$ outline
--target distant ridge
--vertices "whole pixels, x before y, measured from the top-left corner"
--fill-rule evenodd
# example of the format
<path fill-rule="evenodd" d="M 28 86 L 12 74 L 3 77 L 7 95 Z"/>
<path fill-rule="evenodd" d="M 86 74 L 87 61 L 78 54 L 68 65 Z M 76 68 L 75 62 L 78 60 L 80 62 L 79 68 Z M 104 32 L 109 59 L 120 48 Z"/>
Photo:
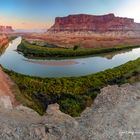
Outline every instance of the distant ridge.
<path fill-rule="evenodd" d="M 12 27 L 13 26 L 4 26 L 0 25 L 0 32 L 14 32 L 14 31 Z"/>
<path fill-rule="evenodd" d="M 116 17 L 112 12 L 111 14 L 103 15 L 93 15 L 83 14 L 71 15 L 64 17 L 56 17 L 54 25 L 48 30 L 48 33 L 52 33 L 65 32 L 71 33 L 76 32 L 98 32 L 115 31 L 140 31 L 140 23 L 136 23 L 135 24 L 134 19 L 130 18 Z"/>
<path fill-rule="evenodd" d="M 15 32 L 21 33 L 19 32 L 28 33 L 43 33 L 47 31 L 47 29 L 16 29 Z"/>

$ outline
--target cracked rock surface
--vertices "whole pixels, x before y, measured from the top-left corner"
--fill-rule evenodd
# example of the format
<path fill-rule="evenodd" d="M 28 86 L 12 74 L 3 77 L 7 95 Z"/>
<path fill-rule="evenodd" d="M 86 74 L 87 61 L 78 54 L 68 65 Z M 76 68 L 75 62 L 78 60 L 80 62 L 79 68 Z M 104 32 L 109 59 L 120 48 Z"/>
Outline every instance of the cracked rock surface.
<path fill-rule="evenodd" d="M 37 113 L 30 109 L 21 105 L 11 108 L 11 106 L 8 108 L 0 107 L 0 140 L 128 140 L 126 139 L 139 140 L 140 138 L 140 83 L 137 83 L 133 85 L 126 84 L 119 87 L 116 85 L 112 86 L 108 86 L 102 89 L 100 93 L 95 100 L 92 106 L 87 108 L 81 115 L 81 116 L 77 118 L 73 118 L 70 116 L 61 112 L 58 104 L 53 104 L 49 106 L 44 116 L 39 116 Z M 4 98 L 1 100 L 5 103 L 4 99 L 9 101 L 9 98 Z"/>

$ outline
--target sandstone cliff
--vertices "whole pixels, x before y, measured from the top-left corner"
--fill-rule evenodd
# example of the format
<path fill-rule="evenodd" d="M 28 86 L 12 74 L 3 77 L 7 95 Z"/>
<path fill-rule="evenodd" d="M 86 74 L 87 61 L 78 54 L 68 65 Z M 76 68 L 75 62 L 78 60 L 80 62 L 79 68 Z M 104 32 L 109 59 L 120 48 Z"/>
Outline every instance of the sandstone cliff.
<path fill-rule="evenodd" d="M 66 32 L 70 33 L 77 32 L 99 32 L 116 31 L 140 31 L 140 24 L 134 22 L 134 19 L 127 18 L 117 17 L 113 14 L 103 15 L 99 16 L 91 15 L 82 14 L 78 15 L 70 15 L 66 17 L 56 17 L 54 25 L 48 30 L 48 33 Z"/>
<path fill-rule="evenodd" d="M 13 29 L 12 26 L 0 26 L 0 32 L 8 33 L 13 32 L 15 31 Z"/>
<path fill-rule="evenodd" d="M 9 41 L 7 36 L 5 35 L 0 35 L 0 48 L 6 45 L 6 43 L 7 45 Z"/>
<path fill-rule="evenodd" d="M 57 104 L 49 105 L 45 115 L 41 117 L 36 113 L 30 109 L 26 107 L 20 105 L 13 108 L 6 108 L 6 109 L 2 106 L 0 106 L 0 139 L 3 140 L 120 140 L 118 139 L 124 140 L 131 139 L 135 140 L 139 140 L 140 138 L 139 132 L 140 128 L 140 86 L 140 82 L 132 86 L 128 84 L 122 85 L 121 87 L 115 86 L 109 86 L 102 89 L 100 95 L 98 95 L 94 102 L 92 106 L 88 108 L 83 112 L 79 118 L 74 118 L 61 112 Z M 8 98 L 4 98 L 0 95 L 0 99 L 3 98 L 3 103 L 10 102 Z"/>

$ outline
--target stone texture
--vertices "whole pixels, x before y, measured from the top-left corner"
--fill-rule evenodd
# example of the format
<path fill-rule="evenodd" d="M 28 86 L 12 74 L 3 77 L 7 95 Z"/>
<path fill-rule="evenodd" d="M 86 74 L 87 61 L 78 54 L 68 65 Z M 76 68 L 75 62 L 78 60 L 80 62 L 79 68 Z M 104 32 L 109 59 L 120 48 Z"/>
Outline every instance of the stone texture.
<path fill-rule="evenodd" d="M 26 107 L 20 106 L 22 105 L 16 107 L 11 110 L 8 110 L 4 108 L 0 107 L 0 139 L 3 140 L 63 140 L 128 140 L 126 139 L 139 140 L 140 138 L 140 83 L 137 83 L 133 85 L 126 84 L 119 87 L 116 85 L 112 86 L 108 86 L 102 89 L 100 93 L 95 100 L 92 106 L 87 108 L 81 115 L 81 116 L 77 118 L 73 118 L 70 116 L 61 112 L 59 109 L 59 105 L 55 104 L 49 105 L 45 115 L 41 117 L 36 113 L 30 109 Z"/>
<path fill-rule="evenodd" d="M 12 109 L 13 108 L 12 105 L 11 101 L 9 96 L 0 96 L 0 107 L 2 107 L 6 109 Z"/>
<path fill-rule="evenodd" d="M 113 14 L 104 15 L 98 16 L 92 15 L 80 14 L 78 15 L 70 15 L 66 17 L 56 17 L 54 25 L 48 30 L 49 33 L 64 32 L 70 32 L 68 33 L 77 32 L 99 32 L 116 31 L 136 31 L 140 30 L 140 24 L 134 22 L 134 19 L 129 18 L 115 17 L 115 15 Z"/>

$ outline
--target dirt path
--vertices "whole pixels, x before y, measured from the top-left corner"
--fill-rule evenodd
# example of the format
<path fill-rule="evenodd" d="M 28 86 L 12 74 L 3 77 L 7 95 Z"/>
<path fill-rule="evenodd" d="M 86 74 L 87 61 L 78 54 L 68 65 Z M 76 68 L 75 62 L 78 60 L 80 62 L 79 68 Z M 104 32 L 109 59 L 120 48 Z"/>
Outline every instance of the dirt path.
<path fill-rule="evenodd" d="M 11 101 L 12 105 L 14 105 L 14 106 L 18 104 L 18 103 L 15 98 L 14 94 L 12 93 L 12 89 L 13 83 L 9 77 L 3 72 L 1 66 L 0 68 L 0 97 L 3 96 L 9 96 Z"/>

